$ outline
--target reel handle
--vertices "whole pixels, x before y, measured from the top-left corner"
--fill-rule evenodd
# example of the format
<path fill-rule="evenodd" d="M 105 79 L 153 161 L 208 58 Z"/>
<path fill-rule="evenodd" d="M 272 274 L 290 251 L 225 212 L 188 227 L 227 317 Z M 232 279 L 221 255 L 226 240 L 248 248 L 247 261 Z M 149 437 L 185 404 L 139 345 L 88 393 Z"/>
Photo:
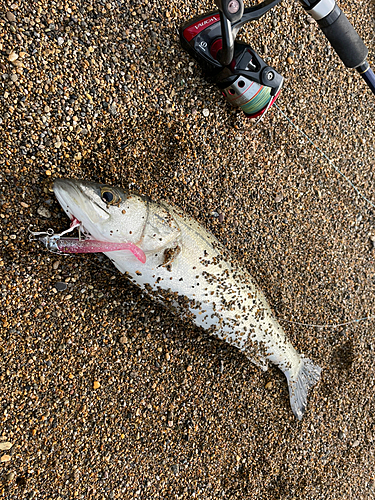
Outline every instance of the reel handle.
<path fill-rule="evenodd" d="M 234 38 L 230 21 L 222 11 L 219 12 L 220 18 L 221 31 L 222 39 L 222 46 L 221 50 L 217 53 L 217 58 L 219 62 L 222 66 L 226 66 L 230 64 L 233 58 L 234 52 Z"/>
<path fill-rule="evenodd" d="M 244 5 L 243 0 L 215 0 L 215 3 L 218 8 L 220 12 L 222 12 L 227 19 L 232 23 L 240 21 L 244 13 Z"/>
<path fill-rule="evenodd" d="M 217 59 L 223 66 L 227 66 L 232 62 L 234 53 L 234 43 L 237 33 L 243 25 L 249 22 L 257 20 L 272 8 L 280 2 L 280 0 L 265 0 L 261 3 L 250 8 L 244 8 L 243 0 L 215 0 L 215 3 L 219 10 L 221 30 L 222 40 L 222 47 L 218 55 Z"/>
<path fill-rule="evenodd" d="M 222 47 L 218 54 L 218 60 L 224 67 L 230 64 L 233 58 L 234 52 L 234 42 L 235 36 L 233 36 L 232 27 L 232 23 L 241 20 L 244 12 L 244 5 L 243 0 L 215 0 L 215 3 L 219 10 L 222 38 Z"/>

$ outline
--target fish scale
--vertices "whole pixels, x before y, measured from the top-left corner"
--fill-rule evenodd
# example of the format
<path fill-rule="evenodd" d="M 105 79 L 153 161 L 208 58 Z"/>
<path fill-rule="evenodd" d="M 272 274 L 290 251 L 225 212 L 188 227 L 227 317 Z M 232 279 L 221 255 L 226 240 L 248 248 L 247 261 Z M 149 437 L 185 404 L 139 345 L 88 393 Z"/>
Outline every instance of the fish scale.
<path fill-rule="evenodd" d="M 69 179 L 57 179 L 54 184 L 54 192 L 60 204 L 71 219 L 80 221 L 82 231 L 98 244 L 121 243 L 130 248 L 136 247 L 147 257 L 144 263 L 135 251 L 103 251 L 120 271 L 155 299 L 173 307 L 178 314 L 239 349 L 255 364 L 265 370 L 269 361 L 283 371 L 287 379 L 292 410 L 297 418 L 301 420 L 306 408 L 308 391 L 320 378 L 320 368 L 295 350 L 274 315 L 265 297 L 253 281 L 247 270 L 240 266 L 215 237 L 196 221 L 178 209 L 120 189 L 92 182 Z"/>

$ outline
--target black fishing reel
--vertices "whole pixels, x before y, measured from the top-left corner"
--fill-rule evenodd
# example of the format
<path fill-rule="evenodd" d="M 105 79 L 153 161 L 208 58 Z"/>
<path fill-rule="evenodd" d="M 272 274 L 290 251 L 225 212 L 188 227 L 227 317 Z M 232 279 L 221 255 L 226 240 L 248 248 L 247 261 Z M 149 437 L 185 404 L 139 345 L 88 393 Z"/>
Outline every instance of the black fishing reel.
<path fill-rule="evenodd" d="M 278 4 L 281 0 L 265 0 L 261 3 L 252 7 L 244 8 L 243 0 L 214 0 L 219 10 L 199 16 L 182 25 L 180 29 L 180 39 L 182 47 L 199 63 L 207 79 L 217 84 L 225 97 L 233 106 L 241 108 L 248 117 L 253 118 L 263 115 L 272 105 L 278 96 L 283 83 L 283 77 L 273 68 L 266 64 L 256 52 L 247 44 L 235 41 L 238 32 L 245 23 L 257 20 Z M 334 0 L 299 0 L 307 13 L 314 18 L 346 66 L 357 70 L 375 94 L 375 77 L 366 60 L 367 48 Z"/>
<path fill-rule="evenodd" d="M 283 78 L 276 70 L 265 63 L 255 50 L 245 43 L 234 41 L 239 30 L 246 22 L 257 20 L 281 0 L 267 0 L 257 6 L 245 9 L 242 0 L 217 0 L 216 4 L 220 10 L 197 17 L 180 27 L 180 38 L 182 46 L 200 65 L 207 79 L 217 84 L 224 96 L 233 106 L 241 108 L 248 117 L 255 118 L 266 112 L 276 99 L 283 83 Z"/>

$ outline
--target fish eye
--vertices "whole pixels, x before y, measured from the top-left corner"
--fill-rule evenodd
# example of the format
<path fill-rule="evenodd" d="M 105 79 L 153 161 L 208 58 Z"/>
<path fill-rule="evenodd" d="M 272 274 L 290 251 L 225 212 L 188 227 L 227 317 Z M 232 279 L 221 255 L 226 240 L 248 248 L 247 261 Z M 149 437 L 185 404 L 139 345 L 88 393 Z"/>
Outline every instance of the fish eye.
<path fill-rule="evenodd" d="M 108 203 L 109 203 L 114 200 L 112 199 L 114 198 L 113 193 L 109 192 L 110 191 L 106 191 L 102 193 L 102 200 Z"/>
<path fill-rule="evenodd" d="M 102 201 L 109 205 L 119 204 L 121 202 L 121 198 L 114 193 L 111 189 L 107 187 L 103 187 L 101 190 L 101 197 Z"/>

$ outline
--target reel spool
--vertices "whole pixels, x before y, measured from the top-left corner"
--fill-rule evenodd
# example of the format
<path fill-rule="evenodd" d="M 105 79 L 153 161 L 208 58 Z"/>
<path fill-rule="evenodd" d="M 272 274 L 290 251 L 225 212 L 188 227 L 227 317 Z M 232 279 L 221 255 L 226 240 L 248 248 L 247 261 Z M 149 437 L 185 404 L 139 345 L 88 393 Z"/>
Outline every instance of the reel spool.
<path fill-rule="evenodd" d="M 272 105 L 278 97 L 283 81 L 283 79 L 272 67 L 266 66 L 264 62 L 255 51 L 246 45 L 245 52 L 239 62 L 240 69 L 233 60 L 232 69 L 236 78 L 228 85 L 227 79 L 217 83 L 223 95 L 232 106 L 241 108 L 247 117 L 252 118 L 256 118 L 264 114 Z M 246 64 L 246 75 L 241 68 Z"/>
<path fill-rule="evenodd" d="M 236 81 L 222 92 L 224 97 L 226 97 L 230 104 L 234 106 L 240 107 L 245 114 L 254 118 L 262 114 L 267 107 L 271 99 L 271 89 L 268 87 L 262 86 L 243 77 L 239 77 Z"/>

